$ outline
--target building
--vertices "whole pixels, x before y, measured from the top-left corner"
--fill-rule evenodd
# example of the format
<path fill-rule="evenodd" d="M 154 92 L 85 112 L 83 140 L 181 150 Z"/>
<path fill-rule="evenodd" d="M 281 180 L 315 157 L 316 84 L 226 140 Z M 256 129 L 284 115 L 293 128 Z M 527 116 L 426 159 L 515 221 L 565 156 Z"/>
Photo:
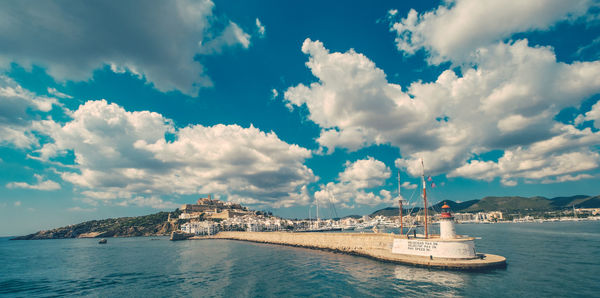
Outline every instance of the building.
<path fill-rule="evenodd" d="M 181 213 L 178 219 L 189 219 L 200 218 L 203 213 L 206 218 L 214 218 L 225 219 L 246 214 L 249 213 L 248 209 L 236 203 L 229 202 L 225 202 L 215 199 L 213 200 L 211 195 L 209 195 L 205 198 L 201 198 L 197 200 L 196 204 L 185 204 L 180 207 Z"/>
<path fill-rule="evenodd" d="M 194 222 L 189 222 L 182 224 L 181 229 L 183 232 L 190 233 L 197 235 L 213 235 L 217 233 L 218 233 L 219 229 L 218 230 L 218 225 L 212 222 L 204 221 L 192 221 Z"/>

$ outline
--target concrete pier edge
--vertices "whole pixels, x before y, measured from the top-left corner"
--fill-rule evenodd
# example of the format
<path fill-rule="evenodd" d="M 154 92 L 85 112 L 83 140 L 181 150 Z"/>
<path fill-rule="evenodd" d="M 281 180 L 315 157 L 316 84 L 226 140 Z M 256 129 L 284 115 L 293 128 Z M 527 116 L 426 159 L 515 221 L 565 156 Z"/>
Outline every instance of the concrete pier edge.
<path fill-rule="evenodd" d="M 396 254 L 391 254 L 391 245 L 386 242 L 393 241 L 394 236 L 390 234 L 325 233 L 300 233 L 278 232 L 222 232 L 211 236 L 199 236 L 188 238 L 192 240 L 207 240 L 214 239 L 243 241 L 266 244 L 270 244 L 313 249 L 369 258 L 384 262 L 428 268 L 451 270 L 458 270 L 479 271 L 507 267 L 506 258 L 497 255 L 478 253 L 479 258 L 473 259 L 448 259 Z M 340 245 L 340 243 L 351 242 L 353 238 L 359 238 L 354 241 L 354 246 Z"/>

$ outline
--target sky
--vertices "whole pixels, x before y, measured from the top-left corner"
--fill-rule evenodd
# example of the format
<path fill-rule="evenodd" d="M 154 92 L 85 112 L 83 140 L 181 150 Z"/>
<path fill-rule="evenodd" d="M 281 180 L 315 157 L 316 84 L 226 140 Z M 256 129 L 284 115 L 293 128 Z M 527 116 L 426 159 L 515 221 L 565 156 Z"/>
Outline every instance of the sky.
<path fill-rule="evenodd" d="M 425 171 L 430 202 L 474 200 L 489 196 L 559 196 L 600 195 L 600 0 L 483 1 L 473 0 L 421 1 L 145 1 L 68 1 L 64 0 L 30 1 L 7 0 L 0 3 L 0 235 L 19 235 L 95 219 L 141 215 L 170 210 L 208 195 L 288 218 L 305 218 L 319 206 L 321 218 L 368 213 L 397 204 L 399 172 L 402 197 L 414 206 L 421 204 L 418 184 Z"/>

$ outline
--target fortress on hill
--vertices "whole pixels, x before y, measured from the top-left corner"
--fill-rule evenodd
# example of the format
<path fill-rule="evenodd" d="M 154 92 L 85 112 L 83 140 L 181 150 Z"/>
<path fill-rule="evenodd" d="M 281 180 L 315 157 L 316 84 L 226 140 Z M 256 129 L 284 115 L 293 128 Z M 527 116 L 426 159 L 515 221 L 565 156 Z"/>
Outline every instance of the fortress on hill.
<path fill-rule="evenodd" d="M 197 204 L 185 204 L 180 207 L 181 213 L 179 217 L 181 219 L 188 219 L 199 218 L 202 216 L 207 219 L 213 218 L 226 219 L 238 216 L 242 216 L 251 213 L 246 206 L 244 207 L 237 203 L 228 202 L 224 202 L 217 199 L 213 200 L 211 195 L 206 196 L 208 197 L 198 199 Z"/>

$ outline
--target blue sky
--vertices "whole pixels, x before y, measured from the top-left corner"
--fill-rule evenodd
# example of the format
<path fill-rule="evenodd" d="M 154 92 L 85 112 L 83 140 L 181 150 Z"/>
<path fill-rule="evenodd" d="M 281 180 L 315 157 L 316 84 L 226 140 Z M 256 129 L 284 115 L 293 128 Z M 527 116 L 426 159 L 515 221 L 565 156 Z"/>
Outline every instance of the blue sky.
<path fill-rule="evenodd" d="M 398 168 L 403 185 L 402 196 L 418 205 L 417 185 L 421 158 L 436 187 L 430 190 L 432 202 L 444 200 L 466 201 L 492 195 L 544 196 L 599 195 L 600 156 L 600 3 L 596 1 L 387 1 L 329 1 L 180 1 L 171 2 L 147 1 L 26 2 L 9 0 L 0 4 L 0 178 L 0 235 L 22 234 L 92 219 L 140 215 L 174 208 L 208 194 L 287 217 L 306 217 L 315 200 L 321 203 L 321 213 L 329 217 L 331 201 L 340 215 L 362 214 L 396 204 Z"/>

